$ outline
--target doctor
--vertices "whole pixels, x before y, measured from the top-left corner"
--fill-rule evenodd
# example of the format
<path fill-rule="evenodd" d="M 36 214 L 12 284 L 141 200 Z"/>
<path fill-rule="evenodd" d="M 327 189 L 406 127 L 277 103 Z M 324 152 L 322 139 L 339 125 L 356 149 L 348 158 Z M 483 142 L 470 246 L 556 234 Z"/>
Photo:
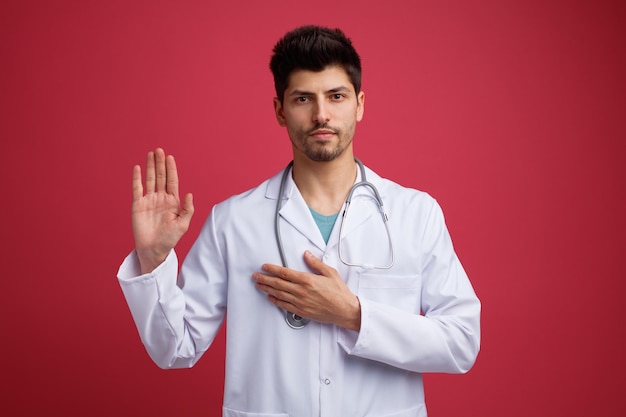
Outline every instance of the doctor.
<path fill-rule="evenodd" d="M 178 273 L 178 262 L 174 247 L 188 228 L 194 210 L 191 193 L 180 200 L 175 160 L 161 149 L 148 153 L 144 185 L 140 166 L 134 167 L 132 216 L 135 249 L 121 264 L 118 279 L 143 342 L 154 363 L 163 368 L 192 367 L 210 346 L 223 321 L 227 319 L 226 376 L 223 409 L 223 417 L 279 416 L 306 417 L 426 416 L 422 378 L 424 372 L 464 373 L 472 367 L 478 352 L 480 304 L 452 246 L 439 205 L 428 195 L 382 178 L 356 161 L 352 147 L 356 126 L 364 114 L 365 95 L 361 88 L 361 66 L 358 54 L 341 31 L 308 25 L 287 33 L 274 47 L 271 65 L 277 94 L 274 105 L 277 122 L 287 130 L 293 152 L 293 164 L 253 189 L 215 205 Z M 344 218 L 347 196 L 351 207 Z"/>

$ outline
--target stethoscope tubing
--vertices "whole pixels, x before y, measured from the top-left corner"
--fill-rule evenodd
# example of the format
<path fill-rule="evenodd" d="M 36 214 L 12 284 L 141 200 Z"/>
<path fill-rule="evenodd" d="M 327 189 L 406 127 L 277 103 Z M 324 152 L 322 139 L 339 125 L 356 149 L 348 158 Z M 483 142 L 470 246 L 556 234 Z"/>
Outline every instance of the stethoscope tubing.
<path fill-rule="evenodd" d="M 388 237 L 391 251 L 391 260 L 388 265 L 380 266 L 368 266 L 377 269 L 389 269 L 395 264 L 395 256 L 388 223 L 388 217 L 385 211 L 381 196 L 376 187 L 371 183 L 367 181 L 364 165 L 358 158 L 354 158 L 357 164 L 361 173 L 361 181 L 353 185 L 349 192 L 345 202 L 345 206 L 340 227 L 340 239 L 341 239 L 344 221 L 351 203 L 353 194 L 357 188 L 365 186 L 372 191 L 379 206 Z M 280 184 L 275 213 L 275 234 L 282 265 L 288 267 L 281 235 L 280 230 L 280 210 L 282 205 L 282 201 L 288 176 L 294 163 L 292 159 L 284 170 Z M 288 311 L 284 311 L 286 323 L 293 329 L 302 329 L 310 320 Z M 341 243 L 338 246 L 339 257 L 342 263 L 348 266 L 358 267 L 359 266 L 365 267 L 366 266 L 347 262 L 343 259 L 341 251 Z"/>

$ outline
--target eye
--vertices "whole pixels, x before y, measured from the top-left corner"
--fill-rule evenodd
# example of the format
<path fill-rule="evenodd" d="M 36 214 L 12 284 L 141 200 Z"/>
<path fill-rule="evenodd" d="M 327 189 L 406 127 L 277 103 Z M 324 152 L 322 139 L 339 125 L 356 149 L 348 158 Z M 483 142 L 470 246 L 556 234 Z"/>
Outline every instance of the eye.
<path fill-rule="evenodd" d="M 309 101 L 310 101 L 308 97 L 304 96 L 299 96 L 295 99 L 297 103 L 305 103 Z"/>
<path fill-rule="evenodd" d="M 331 95 L 331 99 L 335 101 L 339 101 L 345 98 L 345 94 L 339 93 L 335 93 Z"/>

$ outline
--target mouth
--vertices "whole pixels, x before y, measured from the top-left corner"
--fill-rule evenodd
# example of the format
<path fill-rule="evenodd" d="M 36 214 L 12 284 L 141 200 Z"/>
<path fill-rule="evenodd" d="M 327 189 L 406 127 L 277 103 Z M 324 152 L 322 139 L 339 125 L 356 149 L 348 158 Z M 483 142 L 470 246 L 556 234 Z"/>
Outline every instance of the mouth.
<path fill-rule="evenodd" d="M 314 137 L 317 139 L 328 139 L 337 134 L 336 133 L 335 131 L 330 129 L 318 129 L 311 131 L 308 135 Z"/>

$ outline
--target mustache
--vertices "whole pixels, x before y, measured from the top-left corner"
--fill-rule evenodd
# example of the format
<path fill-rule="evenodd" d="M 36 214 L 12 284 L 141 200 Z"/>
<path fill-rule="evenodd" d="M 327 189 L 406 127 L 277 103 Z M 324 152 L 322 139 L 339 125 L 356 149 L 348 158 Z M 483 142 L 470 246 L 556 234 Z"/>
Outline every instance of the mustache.
<path fill-rule="evenodd" d="M 321 123 L 316 123 L 314 127 L 307 131 L 307 135 L 309 135 L 318 130 L 327 130 L 331 131 L 336 134 L 339 132 L 339 129 L 335 128 L 331 126 L 327 123 L 319 124 Z"/>

